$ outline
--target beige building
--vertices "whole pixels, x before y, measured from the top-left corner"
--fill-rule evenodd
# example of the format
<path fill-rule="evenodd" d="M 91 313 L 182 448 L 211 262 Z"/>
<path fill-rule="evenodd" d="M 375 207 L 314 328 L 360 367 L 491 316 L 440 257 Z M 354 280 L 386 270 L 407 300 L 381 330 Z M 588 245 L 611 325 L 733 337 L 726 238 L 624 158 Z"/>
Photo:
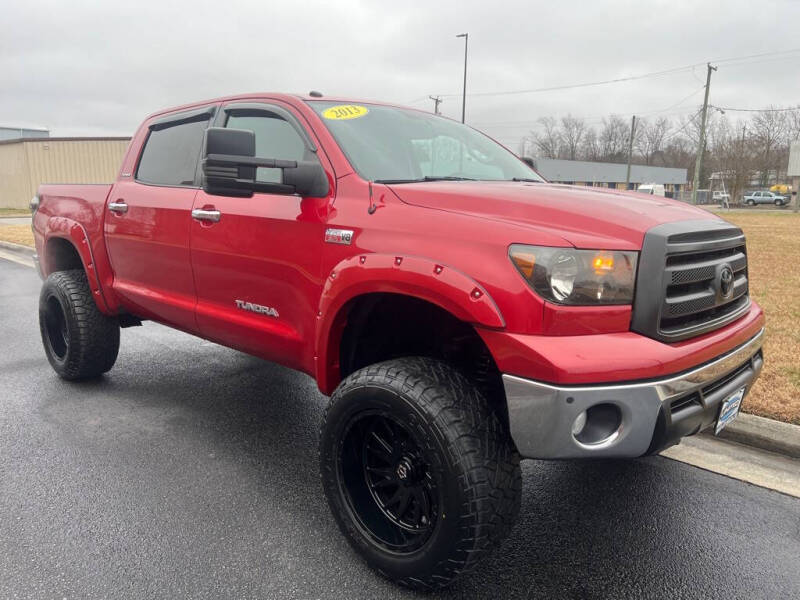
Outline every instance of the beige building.
<path fill-rule="evenodd" d="M 788 163 L 787 176 L 791 179 L 793 200 L 796 210 L 800 204 L 800 140 L 791 142 L 790 146 L 789 165 Z"/>
<path fill-rule="evenodd" d="M 27 138 L 0 141 L 0 208 L 27 208 L 39 185 L 45 183 L 110 183 L 115 180 L 130 138 L 109 137 L 105 138 Z"/>

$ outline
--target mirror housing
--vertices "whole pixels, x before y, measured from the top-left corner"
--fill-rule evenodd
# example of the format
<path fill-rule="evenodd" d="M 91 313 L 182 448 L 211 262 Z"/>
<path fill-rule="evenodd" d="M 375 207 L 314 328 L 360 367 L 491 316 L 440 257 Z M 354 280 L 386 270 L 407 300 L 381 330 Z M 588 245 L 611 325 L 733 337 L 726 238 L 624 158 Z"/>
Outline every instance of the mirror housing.
<path fill-rule="evenodd" d="M 205 133 L 203 158 L 201 164 L 203 189 L 207 194 L 241 197 L 250 197 L 256 192 L 290 195 L 299 195 L 305 197 L 326 197 L 329 190 L 328 180 L 324 170 L 318 161 L 295 161 L 255 157 L 255 135 L 253 131 L 224 128 L 208 128 Z M 282 170 L 282 183 L 262 182 L 255 180 L 258 167 L 271 168 L 278 168 Z"/>
<path fill-rule="evenodd" d="M 535 164 L 534 159 L 528 156 L 522 156 L 521 155 L 520 160 L 530 167 L 530 168 L 535 170 Z"/>

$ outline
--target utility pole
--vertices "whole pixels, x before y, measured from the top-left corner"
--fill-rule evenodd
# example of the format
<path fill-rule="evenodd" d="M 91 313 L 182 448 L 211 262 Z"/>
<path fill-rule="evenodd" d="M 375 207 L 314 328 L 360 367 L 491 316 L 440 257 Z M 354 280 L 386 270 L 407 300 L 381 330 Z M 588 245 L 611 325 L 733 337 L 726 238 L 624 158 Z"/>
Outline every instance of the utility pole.
<path fill-rule="evenodd" d="M 716 71 L 718 67 L 712 67 L 709 62 L 707 65 L 707 79 L 705 87 L 705 91 L 704 100 L 701 117 L 701 126 L 693 181 L 692 200 L 692 204 L 697 204 L 697 194 L 700 183 L 700 177 L 703 164 L 703 157 L 705 149 L 705 143 L 706 123 L 710 86 L 710 82 L 712 71 Z"/>
<path fill-rule="evenodd" d="M 439 115 L 440 114 L 439 109 L 439 105 L 442 101 L 441 97 L 439 96 L 434 96 L 430 95 L 429 98 L 434 101 L 435 107 L 435 114 Z"/>
<path fill-rule="evenodd" d="M 633 114 L 631 125 L 629 141 L 628 156 L 627 168 L 626 181 L 626 189 L 628 189 L 630 185 L 632 154 L 633 145 L 635 130 L 636 122 L 636 118 Z"/>
<path fill-rule="evenodd" d="M 464 52 L 464 73 L 463 78 L 462 101 L 462 117 L 461 122 L 465 124 L 465 107 L 466 91 L 467 69 L 468 36 L 468 33 L 463 33 L 458 35 L 455 37 L 459 38 L 463 37 L 465 41 Z"/>

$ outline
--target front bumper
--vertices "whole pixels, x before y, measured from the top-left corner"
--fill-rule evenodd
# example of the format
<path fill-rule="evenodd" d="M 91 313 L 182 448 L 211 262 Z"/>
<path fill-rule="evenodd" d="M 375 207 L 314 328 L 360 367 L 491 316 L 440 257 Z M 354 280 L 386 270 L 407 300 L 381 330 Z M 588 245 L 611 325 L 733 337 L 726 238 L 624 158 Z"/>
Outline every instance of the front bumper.
<path fill-rule="evenodd" d="M 619 385 L 571 386 L 560 387 L 510 375 L 503 375 L 512 437 L 521 455 L 529 458 L 552 459 L 594 457 L 635 457 L 654 452 L 676 443 L 682 437 L 697 433 L 715 423 L 722 402 L 743 387 L 747 393 L 759 374 L 763 364 L 762 350 L 763 329 L 752 338 L 726 354 L 698 368 L 663 379 Z M 600 442 L 581 443 L 573 433 L 573 425 L 582 412 L 599 405 L 611 405 L 620 420 Z"/>

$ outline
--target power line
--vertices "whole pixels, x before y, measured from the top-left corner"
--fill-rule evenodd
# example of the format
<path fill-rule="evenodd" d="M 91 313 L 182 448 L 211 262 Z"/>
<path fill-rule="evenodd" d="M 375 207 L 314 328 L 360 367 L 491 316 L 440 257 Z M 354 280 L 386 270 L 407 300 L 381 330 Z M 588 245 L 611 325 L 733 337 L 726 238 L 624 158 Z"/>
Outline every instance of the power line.
<path fill-rule="evenodd" d="M 498 96 L 514 95 L 554 91 L 596 86 L 638 80 L 651 77 L 665 76 L 676 73 L 687 71 L 699 65 L 688 65 L 688 66 L 631 76 L 612 79 L 607 80 L 564 85 L 529 89 L 497 92 L 485 92 L 471 93 L 466 95 L 473 97 Z M 441 94 L 445 97 L 451 97 L 458 96 L 461 94 Z"/>
<path fill-rule="evenodd" d="M 683 104 L 687 100 L 704 90 L 704 86 L 697 89 L 670 106 L 665 108 L 646 111 L 637 111 L 626 113 L 613 113 L 613 116 L 624 117 L 635 115 L 639 116 L 644 115 L 650 115 L 662 113 L 669 113 L 665 116 L 685 114 L 684 111 L 669 112 Z M 473 124 L 485 127 L 517 127 L 532 126 L 537 124 L 539 120 L 522 120 L 518 121 L 486 122 L 477 122 Z M 588 124 L 596 124 L 600 123 L 610 115 L 571 115 L 584 120 Z"/>
<path fill-rule="evenodd" d="M 775 56 L 785 54 L 795 53 L 800 52 L 800 48 L 796 48 L 787 50 L 763 53 L 736 57 L 720 59 L 716 59 L 709 62 L 722 63 L 748 59 L 753 58 L 759 58 L 767 56 Z"/>
<path fill-rule="evenodd" d="M 668 134 L 662 139 L 662 143 L 684 132 L 689 126 L 693 122 L 694 118 L 698 116 L 702 110 L 702 106 L 698 110 L 689 117 L 681 128 L 675 131 Z"/>
<path fill-rule="evenodd" d="M 466 95 L 472 97 L 502 96 L 555 91 L 597 86 L 639 80 L 652 77 L 659 77 L 693 70 L 699 66 L 705 66 L 705 61 L 679 67 L 636 75 L 605 80 L 528 89 L 494 92 L 474 92 Z M 791 58 L 782 55 L 792 54 L 800 52 L 800 48 L 727 58 L 711 61 L 718 63 L 731 63 L 737 61 L 743 61 L 755 58 L 783 56 L 777 60 Z M 462 94 L 439 94 L 443 97 L 456 97 Z M 755 64 L 768 61 L 756 61 L 742 64 Z M 730 64 L 726 66 L 740 66 L 735 64 Z M 415 100 L 409 103 L 416 102 L 423 98 Z"/>
<path fill-rule="evenodd" d="M 721 107 L 710 105 L 714 108 L 725 111 L 738 112 L 779 112 L 796 111 L 800 110 L 800 106 L 796 107 L 778 108 L 743 108 Z"/>

